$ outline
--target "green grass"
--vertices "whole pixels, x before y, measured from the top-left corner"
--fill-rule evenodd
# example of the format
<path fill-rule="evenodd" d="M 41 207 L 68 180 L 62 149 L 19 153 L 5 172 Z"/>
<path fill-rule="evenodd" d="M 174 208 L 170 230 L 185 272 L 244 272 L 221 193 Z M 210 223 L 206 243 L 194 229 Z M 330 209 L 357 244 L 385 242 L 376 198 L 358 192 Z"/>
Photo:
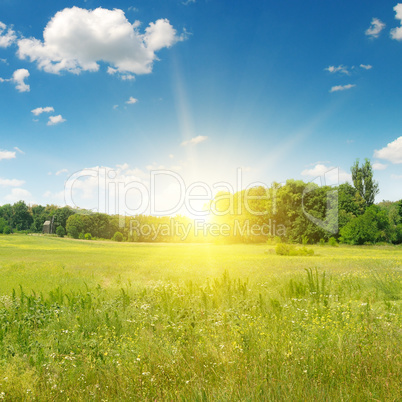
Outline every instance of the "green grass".
<path fill-rule="evenodd" d="M 400 401 L 401 359 L 402 247 L 314 247 L 314 256 L 280 256 L 270 252 L 267 245 L 205 245 L 139 244 L 81 241 L 48 237 L 11 235 L 0 237 L 0 397 L 9 400 L 235 400 Z"/>

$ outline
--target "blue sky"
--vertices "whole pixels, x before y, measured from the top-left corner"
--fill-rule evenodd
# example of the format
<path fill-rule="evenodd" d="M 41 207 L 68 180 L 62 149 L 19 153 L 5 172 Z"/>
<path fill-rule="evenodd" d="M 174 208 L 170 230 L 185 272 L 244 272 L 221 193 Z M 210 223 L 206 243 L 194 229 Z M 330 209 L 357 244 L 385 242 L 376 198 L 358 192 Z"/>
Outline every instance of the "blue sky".
<path fill-rule="evenodd" d="M 341 181 L 347 180 L 354 159 L 371 158 L 381 191 L 377 201 L 402 199 L 402 79 L 402 6 L 395 1 L 356 1 L 350 2 L 301 0 L 256 2 L 213 0 L 178 1 L 168 0 L 110 1 L 50 1 L 4 0 L 0 7 L 0 204 L 24 199 L 28 203 L 65 204 L 65 181 L 74 173 L 99 168 L 121 183 L 142 182 L 148 189 L 150 171 L 160 169 L 176 172 L 187 185 L 201 181 L 210 185 L 224 181 L 236 188 L 258 181 L 269 184 L 292 178 L 309 181 L 337 167 Z M 82 207 L 95 207 L 96 179 L 81 176 L 75 190 L 74 203 Z M 175 194 L 174 178 L 166 176 L 158 191 L 159 201 L 163 203 Z M 238 168 L 242 170 L 242 183 L 237 183 Z"/>

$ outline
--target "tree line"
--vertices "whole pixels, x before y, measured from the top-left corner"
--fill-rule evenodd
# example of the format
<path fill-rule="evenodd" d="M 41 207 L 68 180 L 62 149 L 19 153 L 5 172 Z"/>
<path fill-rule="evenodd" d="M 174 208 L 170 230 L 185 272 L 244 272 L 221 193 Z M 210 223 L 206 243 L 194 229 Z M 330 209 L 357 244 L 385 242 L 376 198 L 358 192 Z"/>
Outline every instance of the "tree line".
<path fill-rule="evenodd" d="M 61 236 L 66 235 L 78 239 L 112 239 L 117 241 L 166 242 L 209 242 L 254 243 L 265 242 L 279 237 L 283 242 L 294 243 L 316 243 L 331 240 L 351 244 L 372 244 L 382 242 L 397 244 L 402 243 L 402 199 L 396 202 L 384 201 L 375 205 L 375 197 L 378 193 L 378 183 L 374 181 L 372 167 L 368 159 L 361 166 L 357 160 L 351 168 L 353 185 L 348 183 L 337 186 L 320 186 L 298 180 L 289 180 L 284 184 L 274 183 L 268 188 L 260 186 L 234 193 L 224 192 L 218 193 L 208 206 L 210 212 L 208 221 L 205 225 L 212 230 L 198 232 L 194 221 L 184 216 L 162 217 L 142 215 L 127 217 L 106 214 L 51 205 L 44 206 L 38 205 L 28 206 L 22 200 L 12 205 L 7 204 L 0 207 L 0 233 L 24 232 L 41 233 L 45 221 L 50 220 L 54 222 L 54 232 Z M 214 225 L 225 230 L 212 232 Z M 250 230 L 250 228 L 266 228 L 263 230 Z M 316 222 L 325 222 L 324 226 Z"/>

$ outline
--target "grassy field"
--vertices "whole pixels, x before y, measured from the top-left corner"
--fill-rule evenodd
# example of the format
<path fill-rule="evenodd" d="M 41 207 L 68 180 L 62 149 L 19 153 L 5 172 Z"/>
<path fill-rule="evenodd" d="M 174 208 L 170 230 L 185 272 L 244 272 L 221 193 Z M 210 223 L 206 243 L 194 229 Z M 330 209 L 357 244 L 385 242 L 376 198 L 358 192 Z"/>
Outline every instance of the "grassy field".
<path fill-rule="evenodd" d="M 234 400 L 401 401 L 402 287 L 402 247 L 314 247 L 315 255 L 308 257 L 285 257 L 269 253 L 268 245 L 198 245 L 144 244 L 80 241 L 50 237 L 13 235 L 0 237 L 0 400 Z"/>

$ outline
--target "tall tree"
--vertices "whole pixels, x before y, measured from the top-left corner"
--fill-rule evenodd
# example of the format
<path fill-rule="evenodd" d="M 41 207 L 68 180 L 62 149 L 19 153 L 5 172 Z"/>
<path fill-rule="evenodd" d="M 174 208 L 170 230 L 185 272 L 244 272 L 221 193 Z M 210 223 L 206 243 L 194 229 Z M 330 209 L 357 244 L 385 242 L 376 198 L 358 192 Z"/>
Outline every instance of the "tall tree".
<path fill-rule="evenodd" d="M 18 230 L 24 230 L 29 229 L 33 221 L 33 219 L 30 213 L 29 214 L 29 209 L 27 205 L 26 205 L 24 201 L 19 201 L 12 206 L 13 213 L 12 220 L 13 227 L 17 229 Z"/>
<path fill-rule="evenodd" d="M 374 204 L 375 197 L 379 192 L 379 187 L 377 182 L 373 180 L 373 172 L 370 160 L 366 158 L 364 163 L 361 167 L 357 159 L 355 163 L 351 168 L 352 178 L 354 186 L 360 195 L 366 202 L 366 206 L 370 206 Z"/>

